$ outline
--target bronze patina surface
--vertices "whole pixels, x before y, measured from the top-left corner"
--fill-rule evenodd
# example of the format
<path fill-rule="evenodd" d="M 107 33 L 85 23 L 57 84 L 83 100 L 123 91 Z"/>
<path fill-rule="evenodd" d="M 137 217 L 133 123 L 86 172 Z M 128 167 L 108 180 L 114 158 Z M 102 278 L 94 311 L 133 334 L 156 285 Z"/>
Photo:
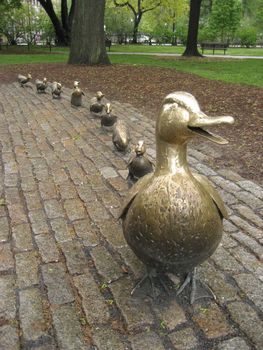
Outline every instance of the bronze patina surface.
<path fill-rule="evenodd" d="M 112 140 L 114 145 L 118 151 L 122 151 L 123 152 L 127 151 L 129 145 L 130 139 L 130 135 L 129 131 L 125 122 L 121 120 L 118 120 L 114 125 L 112 137 Z"/>
<path fill-rule="evenodd" d="M 139 258 L 147 267 L 154 268 L 160 271 L 169 271 L 175 273 L 190 273 L 198 265 L 207 259 L 215 251 L 222 237 L 222 219 L 227 217 L 227 212 L 219 195 L 206 178 L 191 172 L 187 162 L 187 142 L 197 135 L 204 137 L 214 142 L 224 144 L 228 141 L 201 128 L 225 123 L 231 124 L 235 121 L 231 116 L 209 117 L 201 112 L 197 101 L 191 94 L 184 92 L 175 92 L 166 96 L 163 102 L 159 116 L 156 123 L 156 167 L 154 173 L 146 175 L 134 185 L 127 197 L 120 217 L 123 219 L 123 232 L 128 244 Z"/>
<path fill-rule="evenodd" d="M 117 116 L 113 115 L 112 112 L 111 104 L 110 103 L 106 103 L 105 108 L 105 112 L 101 117 L 101 126 L 104 130 L 111 131 L 113 130 L 113 126 L 117 121 Z"/>
<path fill-rule="evenodd" d="M 74 106 L 81 106 L 82 104 L 82 97 L 84 94 L 82 90 L 77 86 L 79 85 L 75 86 L 75 82 L 74 84 L 74 89 L 71 95 L 71 104 Z"/>
<path fill-rule="evenodd" d="M 131 157 L 131 158 L 128 163 L 128 171 L 129 169 L 128 179 L 132 181 L 133 182 L 135 182 L 140 178 L 147 174 L 152 172 L 153 170 L 153 165 L 151 161 L 149 160 L 145 154 L 146 150 L 146 147 L 143 140 L 139 140 L 136 146 L 135 147 L 135 155 Z"/>

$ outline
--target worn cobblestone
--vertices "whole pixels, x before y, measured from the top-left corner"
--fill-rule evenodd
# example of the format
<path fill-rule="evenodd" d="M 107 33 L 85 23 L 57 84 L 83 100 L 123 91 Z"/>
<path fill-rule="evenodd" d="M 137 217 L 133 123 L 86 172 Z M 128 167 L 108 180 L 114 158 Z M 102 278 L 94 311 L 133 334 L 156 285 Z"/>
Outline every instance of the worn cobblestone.
<path fill-rule="evenodd" d="M 52 100 L 49 94 L 36 94 L 34 85 L 31 89 L 21 89 L 16 82 L 0 89 L 1 119 L 0 124 L 0 350 L 23 349 L 53 350 L 57 349 L 138 350 L 146 348 L 166 350 L 177 349 L 199 350 L 262 349 L 262 291 L 263 273 L 262 260 L 263 188 L 229 169 L 214 169 L 210 167 L 216 157 L 224 158 L 224 149 L 210 150 L 204 143 L 189 149 L 190 166 L 207 176 L 221 194 L 230 214 L 230 219 L 224 221 L 224 236 L 215 254 L 197 269 L 201 281 L 206 283 L 216 296 L 216 302 L 198 302 L 192 306 L 187 303 L 187 293 L 178 297 L 173 290 L 169 296 L 162 294 L 156 300 L 151 297 L 149 281 L 131 296 L 130 292 L 135 283 L 145 272 L 145 267 L 126 244 L 120 223 L 117 219 L 122 201 L 127 192 L 127 164 L 131 153 L 123 154 L 114 150 L 110 133 L 101 132 L 98 119 L 89 117 L 88 101 L 94 94 L 85 90 L 84 108 L 71 108 L 69 101 L 71 91 L 64 87 L 61 101 Z M 154 121 L 144 117 L 131 105 L 112 101 L 114 111 L 126 121 L 131 132 L 132 144 L 143 138 L 147 147 L 147 153 L 151 160 L 155 161 Z M 174 275 L 172 279 L 177 285 L 179 278 Z"/>

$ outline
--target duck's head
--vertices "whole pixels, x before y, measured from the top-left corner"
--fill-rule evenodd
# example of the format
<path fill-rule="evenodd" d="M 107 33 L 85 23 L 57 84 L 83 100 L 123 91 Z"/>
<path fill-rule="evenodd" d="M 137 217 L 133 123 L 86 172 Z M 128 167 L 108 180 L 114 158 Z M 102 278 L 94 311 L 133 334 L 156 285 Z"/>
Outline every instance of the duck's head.
<path fill-rule="evenodd" d="M 101 99 L 105 96 L 104 95 L 101 91 L 97 91 L 96 94 L 96 98 L 100 100 Z"/>
<path fill-rule="evenodd" d="M 156 125 L 156 132 L 158 137 L 164 141 L 173 144 L 182 144 L 197 135 L 201 136 L 209 140 L 219 144 L 225 144 L 229 142 L 221 137 L 204 130 L 203 127 L 208 127 L 221 124 L 234 124 L 234 118 L 230 116 L 226 116 L 210 117 L 201 111 L 198 103 L 194 96 L 189 93 L 179 91 L 168 94 L 164 99 Z"/>
<path fill-rule="evenodd" d="M 106 114 L 110 114 L 112 110 L 111 105 L 110 103 L 106 103 L 105 107 L 106 113 Z"/>
<path fill-rule="evenodd" d="M 60 90 L 62 89 L 62 84 L 61 83 L 57 83 L 57 89 Z"/>
<path fill-rule="evenodd" d="M 136 155 L 141 156 L 139 155 L 143 155 L 146 151 L 146 148 L 143 140 L 139 140 L 136 146 L 135 147 L 135 151 Z"/>
<path fill-rule="evenodd" d="M 75 88 L 79 87 L 79 81 L 74 81 L 73 86 Z"/>
<path fill-rule="evenodd" d="M 45 76 L 43 79 L 43 83 L 46 84 L 47 82 L 47 78 Z"/>
<path fill-rule="evenodd" d="M 27 78 L 29 79 L 33 79 L 32 78 L 31 74 L 27 74 Z"/>

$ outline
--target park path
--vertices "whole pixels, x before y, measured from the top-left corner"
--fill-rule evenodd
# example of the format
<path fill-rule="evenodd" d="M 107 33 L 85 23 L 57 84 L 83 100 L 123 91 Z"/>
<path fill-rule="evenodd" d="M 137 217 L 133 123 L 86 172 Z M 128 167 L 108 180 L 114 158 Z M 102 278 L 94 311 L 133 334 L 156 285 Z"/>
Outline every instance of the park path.
<path fill-rule="evenodd" d="M 176 57 L 182 57 L 182 54 L 170 53 L 159 53 L 155 52 L 151 53 L 137 52 L 108 52 L 108 54 L 121 55 L 137 55 L 156 56 Z M 205 57 L 214 58 L 236 59 L 263 59 L 263 56 L 254 56 L 236 55 L 231 55 L 225 54 L 227 55 L 219 54 L 205 54 L 204 52 L 203 56 Z"/>
<path fill-rule="evenodd" d="M 20 88 L 16 82 L 0 87 L 0 339 L 0 350 L 31 349 L 45 350 L 62 349 L 134 350 L 149 349 L 159 350 L 178 349 L 215 349 L 219 350 L 236 349 L 262 349 L 263 339 L 262 317 L 263 305 L 262 293 L 263 271 L 262 264 L 263 188 L 227 169 L 216 171 L 204 163 L 214 154 L 200 152 L 193 149 L 189 149 L 189 160 L 193 168 L 210 179 L 222 195 L 230 211 L 230 220 L 225 222 L 225 232 L 222 243 L 213 256 L 199 268 L 199 275 L 215 293 L 217 300 L 189 306 L 187 293 L 177 298 L 174 291 L 154 301 L 146 294 L 149 289 L 147 285 L 131 298 L 130 293 L 131 287 L 143 271 L 142 265 L 127 246 L 123 237 L 120 223 L 116 220 L 121 202 L 127 191 L 126 176 L 126 166 L 129 156 L 116 152 L 113 148 L 110 135 L 101 130 L 99 121 L 91 117 L 87 107 L 91 93 L 86 94 L 84 107 L 77 109 L 70 106 L 69 97 L 70 91 L 66 88 L 62 100 L 52 100 L 50 93 L 37 95 L 34 88 Z M 148 155 L 155 160 L 154 122 L 144 117 L 132 106 L 113 101 L 112 105 L 116 114 L 128 123 L 134 143 L 143 137 L 148 147 Z"/>

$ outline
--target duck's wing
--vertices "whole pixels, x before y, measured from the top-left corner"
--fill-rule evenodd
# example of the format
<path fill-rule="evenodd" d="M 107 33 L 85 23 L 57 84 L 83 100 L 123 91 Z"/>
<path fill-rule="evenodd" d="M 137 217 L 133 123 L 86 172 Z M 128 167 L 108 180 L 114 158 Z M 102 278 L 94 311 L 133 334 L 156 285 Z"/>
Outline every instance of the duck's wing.
<path fill-rule="evenodd" d="M 223 218 L 228 219 L 228 213 L 223 201 L 219 194 L 213 186 L 208 180 L 206 177 L 196 173 L 192 173 L 194 177 L 206 192 L 208 192 L 211 197 L 216 205 L 220 213 Z"/>
<path fill-rule="evenodd" d="M 135 183 L 132 187 L 127 194 L 127 195 L 122 206 L 119 214 L 118 219 L 124 219 L 128 210 L 139 191 L 141 191 L 148 183 L 153 175 L 152 173 L 151 173 L 144 176 Z"/>

